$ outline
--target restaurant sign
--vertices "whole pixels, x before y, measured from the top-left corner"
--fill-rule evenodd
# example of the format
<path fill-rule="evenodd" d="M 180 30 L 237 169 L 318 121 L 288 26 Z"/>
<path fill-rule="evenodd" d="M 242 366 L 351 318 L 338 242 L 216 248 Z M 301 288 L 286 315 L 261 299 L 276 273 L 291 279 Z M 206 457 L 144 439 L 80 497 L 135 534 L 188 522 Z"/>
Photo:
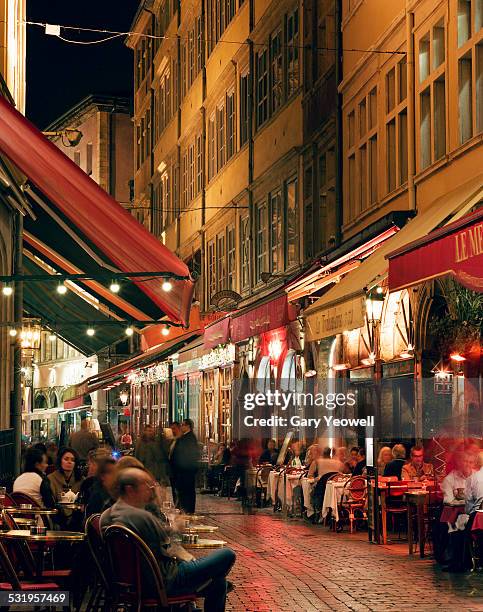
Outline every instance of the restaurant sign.
<path fill-rule="evenodd" d="M 413 358 L 410 359 L 400 360 L 384 363 L 382 365 L 382 374 L 383 378 L 392 378 L 402 376 L 406 376 L 413 375 L 415 370 L 415 363 Z"/>
<path fill-rule="evenodd" d="M 483 209 L 475 212 L 455 222 L 431 233 L 423 239 L 412 243 L 389 255 L 389 285 L 390 291 L 394 291 L 445 275 L 451 275 L 461 284 L 468 288 L 477 292 L 483 292 Z"/>
<path fill-rule="evenodd" d="M 225 346 L 220 346 L 212 350 L 207 354 L 201 356 L 199 366 L 200 371 L 213 368 L 222 367 L 232 364 L 235 360 L 236 350 L 235 345 L 230 343 Z"/>
<path fill-rule="evenodd" d="M 168 362 L 165 361 L 154 365 L 148 368 L 140 370 L 137 370 L 128 374 L 126 378 L 128 383 L 135 385 L 160 383 L 166 381 L 169 377 L 169 367 Z"/>
<path fill-rule="evenodd" d="M 348 330 L 356 329 L 363 326 L 365 321 L 365 297 L 361 295 L 355 298 L 350 299 L 331 307 L 321 309 L 321 310 L 307 316 L 306 321 L 306 340 L 313 341 L 333 336 Z"/>

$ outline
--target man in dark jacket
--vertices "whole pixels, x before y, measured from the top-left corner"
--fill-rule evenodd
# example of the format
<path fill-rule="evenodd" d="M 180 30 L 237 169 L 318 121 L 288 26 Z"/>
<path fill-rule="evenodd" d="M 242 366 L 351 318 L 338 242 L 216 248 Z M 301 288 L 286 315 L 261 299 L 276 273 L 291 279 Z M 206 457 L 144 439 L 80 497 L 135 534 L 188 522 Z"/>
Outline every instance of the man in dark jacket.
<path fill-rule="evenodd" d="M 196 475 L 199 465 L 200 455 L 198 443 L 195 435 L 193 431 L 194 424 L 191 419 L 186 419 L 182 421 L 181 427 L 182 435 L 177 440 L 170 457 L 171 466 L 177 497 L 177 504 L 180 509 L 185 512 L 191 514 L 195 512 L 196 498 Z"/>

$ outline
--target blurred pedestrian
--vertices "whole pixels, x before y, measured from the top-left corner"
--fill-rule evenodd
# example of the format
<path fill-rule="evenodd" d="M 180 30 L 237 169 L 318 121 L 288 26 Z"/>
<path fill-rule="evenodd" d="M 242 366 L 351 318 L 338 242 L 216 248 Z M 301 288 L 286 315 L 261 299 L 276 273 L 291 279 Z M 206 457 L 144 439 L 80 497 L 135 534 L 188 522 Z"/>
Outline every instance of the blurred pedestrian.
<path fill-rule="evenodd" d="M 86 418 L 82 418 L 81 421 L 81 429 L 72 433 L 69 444 L 71 448 L 77 452 L 80 462 L 86 464 L 89 451 L 97 449 L 99 446 L 99 441 L 97 435 L 89 430 L 89 424 Z"/>
<path fill-rule="evenodd" d="M 164 436 L 156 436 L 154 427 L 150 425 L 146 425 L 141 436 L 137 442 L 134 455 L 154 477 L 161 484 L 165 486 L 169 485 L 169 464 L 167 444 Z"/>
<path fill-rule="evenodd" d="M 191 514 L 195 512 L 196 498 L 196 475 L 199 466 L 200 454 L 198 443 L 195 435 L 193 431 L 194 425 L 192 419 L 184 419 L 181 424 L 181 430 L 182 434 L 179 438 L 175 440 L 174 447 L 171 452 L 170 462 L 177 499 L 177 507 L 186 513 Z"/>

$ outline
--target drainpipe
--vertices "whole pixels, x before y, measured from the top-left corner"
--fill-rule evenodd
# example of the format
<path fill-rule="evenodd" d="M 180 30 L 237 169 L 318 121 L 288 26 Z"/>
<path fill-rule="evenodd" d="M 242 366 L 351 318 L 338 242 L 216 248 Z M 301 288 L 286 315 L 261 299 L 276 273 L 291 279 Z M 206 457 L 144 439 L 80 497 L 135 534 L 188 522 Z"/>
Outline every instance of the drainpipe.
<path fill-rule="evenodd" d="M 410 210 L 416 210 L 416 195 L 414 182 L 415 168 L 415 93 L 415 65 L 414 36 L 413 32 L 414 26 L 414 12 L 410 10 L 407 14 L 406 23 L 407 66 L 407 95 L 408 131 L 408 188 L 409 206 Z"/>
<path fill-rule="evenodd" d="M 13 366 L 14 371 L 13 382 L 13 412 L 12 425 L 14 432 L 14 475 L 19 476 L 21 469 L 21 444 L 22 422 L 22 390 L 21 381 L 22 351 L 19 338 L 17 338 L 14 345 Z M 21 213 L 17 212 L 14 218 L 15 227 L 14 244 L 14 256 L 13 275 L 21 275 L 23 266 L 22 261 L 23 256 L 22 252 L 23 240 L 23 217 Z M 14 305 L 14 320 L 16 329 L 21 329 L 23 318 L 23 281 L 15 280 Z"/>
<path fill-rule="evenodd" d="M 339 93 L 338 88 L 343 78 L 343 49 L 342 20 L 342 11 L 341 0 L 335 0 L 336 51 L 335 72 L 336 85 L 337 89 L 336 96 L 336 134 L 335 143 L 336 165 L 336 180 L 335 191 L 336 205 L 335 209 L 336 217 L 336 245 L 340 244 L 342 240 L 343 208 L 343 148 L 342 95 Z"/>

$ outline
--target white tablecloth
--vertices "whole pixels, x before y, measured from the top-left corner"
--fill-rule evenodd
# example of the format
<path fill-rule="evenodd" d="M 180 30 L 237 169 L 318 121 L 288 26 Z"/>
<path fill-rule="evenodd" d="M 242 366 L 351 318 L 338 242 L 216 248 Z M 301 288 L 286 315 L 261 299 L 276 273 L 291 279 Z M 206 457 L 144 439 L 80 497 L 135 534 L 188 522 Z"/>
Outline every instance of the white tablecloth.
<path fill-rule="evenodd" d="M 301 481 L 302 488 L 303 494 L 304 506 L 306 510 L 307 517 L 310 518 L 314 514 L 314 510 L 311 497 L 315 482 L 313 478 L 304 477 Z"/>
<path fill-rule="evenodd" d="M 269 490 L 272 503 L 275 503 L 276 498 L 276 492 L 278 495 L 278 499 L 283 503 L 289 506 L 292 502 L 294 489 L 300 485 L 300 474 L 288 475 L 284 479 L 284 475 L 285 474 L 273 471 L 269 475 Z M 285 493 L 284 490 L 284 485 L 285 487 Z"/>
<path fill-rule="evenodd" d="M 339 521 L 338 506 L 342 499 L 342 495 L 346 482 L 344 481 L 341 482 L 337 481 L 328 481 L 326 486 L 325 493 L 322 506 L 322 518 L 325 518 L 328 512 L 329 508 L 332 509 L 332 514 L 335 520 Z"/>

